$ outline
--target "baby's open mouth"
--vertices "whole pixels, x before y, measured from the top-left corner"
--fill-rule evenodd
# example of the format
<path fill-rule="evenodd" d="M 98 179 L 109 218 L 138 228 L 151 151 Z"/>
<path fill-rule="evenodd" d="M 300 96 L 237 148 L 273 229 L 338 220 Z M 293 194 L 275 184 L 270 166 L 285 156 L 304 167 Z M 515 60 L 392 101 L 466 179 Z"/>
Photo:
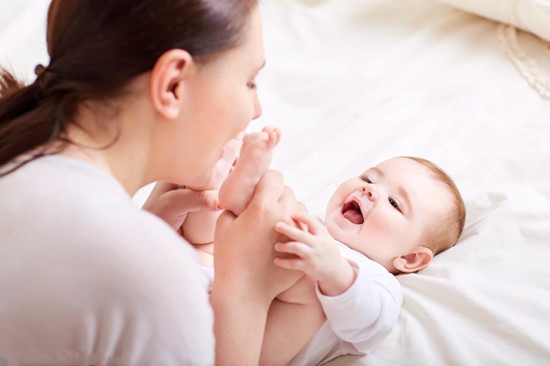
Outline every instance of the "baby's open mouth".
<path fill-rule="evenodd" d="M 363 224 L 364 220 L 364 218 L 359 204 L 355 201 L 351 201 L 344 204 L 341 212 L 343 216 L 351 222 L 355 224 Z"/>

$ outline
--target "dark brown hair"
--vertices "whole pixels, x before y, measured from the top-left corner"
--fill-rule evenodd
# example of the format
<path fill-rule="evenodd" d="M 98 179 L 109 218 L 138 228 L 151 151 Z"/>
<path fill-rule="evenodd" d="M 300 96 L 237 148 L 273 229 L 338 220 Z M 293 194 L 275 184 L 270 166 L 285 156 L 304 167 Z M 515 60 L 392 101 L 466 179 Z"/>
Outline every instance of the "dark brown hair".
<path fill-rule="evenodd" d="M 461 195 L 456 185 L 449 175 L 438 166 L 430 161 L 422 158 L 407 156 L 403 156 L 406 158 L 414 161 L 430 169 L 436 179 L 447 188 L 452 197 L 453 203 L 452 208 L 439 224 L 435 224 L 432 229 L 428 242 L 426 246 L 436 255 L 450 248 L 456 244 L 462 233 L 464 228 L 466 216 L 466 209 Z"/>
<path fill-rule="evenodd" d="M 53 0 L 48 11 L 47 41 L 50 64 L 46 67 L 36 67 L 37 78 L 35 82 L 26 86 L 16 80 L 9 72 L 0 68 L 0 169 L 23 153 L 32 152 L 30 156 L 6 171 L 0 173 L 0 178 L 39 156 L 52 153 L 51 146 L 55 143 L 71 143 L 66 136 L 67 125 L 76 124 L 73 118 L 79 104 L 91 100 L 107 101 L 119 95 L 124 87 L 136 76 L 151 70 L 160 56 L 170 49 L 185 49 L 199 62 L 204 62 L 219 53 L 239 45 L 247 28 L 250 13 L 257 4 L 257 0 Z"/>

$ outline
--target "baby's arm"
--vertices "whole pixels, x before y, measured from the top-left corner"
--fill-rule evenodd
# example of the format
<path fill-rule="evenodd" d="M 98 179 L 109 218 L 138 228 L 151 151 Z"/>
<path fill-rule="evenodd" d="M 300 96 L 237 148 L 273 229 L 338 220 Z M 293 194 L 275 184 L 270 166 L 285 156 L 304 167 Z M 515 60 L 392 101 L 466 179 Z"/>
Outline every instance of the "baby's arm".
<path fill-rule="evenodd" d="M 261 178 L 268 169 L 272 159 L 272 150 L 276 146 L 280 139 L 280 130 L 270 127 L 265 127 L 261 132 L 248 134 L 245 138 L 238 161 L 232 172 L 227 178 L 220 189 L 219 196 L 220 202 L 224 209 L 228 210 L 238 216 L 243 212 L 251 198 L 257 185 Z"/>
<path fill-rule="evenodd" d="M 291 258 L 285 259 L 276 258 L 275 263 L 282 267 L 298 269 L 309 275 L 302 277 L 300 281 L 290 288 L 277 296 L 269 310 L 260 363 L 264 365 L 278 365 L 287 364 L 313 337 L 319 330 L 327 318 L 316 293 L 316 281 L 326 293 L 335 295 L 345 292 L 355 278 L 355 273 L 351 265 L 341 257 L 336 243 L 328 233 L 322 224 L 315 219 L 303 216 L 295 216 L 298 222 L 307 226 L 308 232 L 287 224 L 277 225 L 275 230 L 291 239 L 289 243 L 276 243 L 276 250 L 285 254 L 292 254 Z M 306 243 L 312 243 L 312 239 L 319 239 L 310 247 Z M 321 276 L 317 272 L 327 273 Z M 318 234 L 316 238 L 312 233 Z"/>
<path fill-rule="evenodd" d="M 336 241 L 330 237 L 324 226 L 313 218 L 303 217 L 295 217 L 298 221 L 307 225 L 309 232 L 301 231 L 283 223 L 278 223 L 275 230 L 294 240 L 286 244 L 277 243 L 276 251 L 295 254 L 299 258 L 291 259 L 276 259 L 275 263 L 286 268 L 300 268 L 317 281 L 316 293 L 333 332 L 341 339 L 352 344 L 359 352 L 368 352 L 390 333 L 397 321 L 402 300 L 401 286 L 395 277 L 377 263 L 360 254 L 352 255 L 349 260 L 342 257 Z M 339 268 L 342 259 L 353 272 L 351 276 L 341 274 Z M 335 281 L 325 281 L 327 274 L 331 272 L 330 267 L 331 260 L 334 265 L 334 272 Z M 336 247 L 332 246 L 330 238 L 332 240 Z"/>

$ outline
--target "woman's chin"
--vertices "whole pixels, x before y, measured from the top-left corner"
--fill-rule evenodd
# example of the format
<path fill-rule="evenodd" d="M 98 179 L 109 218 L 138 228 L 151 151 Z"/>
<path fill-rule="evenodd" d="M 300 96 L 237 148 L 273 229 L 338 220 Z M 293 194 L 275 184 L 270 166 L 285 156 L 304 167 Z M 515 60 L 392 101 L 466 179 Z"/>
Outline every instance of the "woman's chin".
<path fill-rule="evenodd" d="M 205 171 L 200 174 L 196 174 L 193 178 L 192 182 L 189 183 L 188 186 L 193 189 L 198 190 L 210 190 L 215 188 L 213 187 L 212 186 L 213 174 L 213 170 L 212 168 Z"/>

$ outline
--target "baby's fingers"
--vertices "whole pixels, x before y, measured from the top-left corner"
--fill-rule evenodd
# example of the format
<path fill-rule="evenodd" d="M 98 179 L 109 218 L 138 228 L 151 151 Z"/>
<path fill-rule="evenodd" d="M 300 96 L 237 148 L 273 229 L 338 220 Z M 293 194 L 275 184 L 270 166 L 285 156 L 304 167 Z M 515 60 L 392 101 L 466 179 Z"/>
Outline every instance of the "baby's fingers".
<path fill-rule="evenodd" d="M 318 235 L 324 233 L 326 230 L 324 225 L 316 218 L 312 216 L 305 214 L 304 214 L 299 213 L 292 216 L 293 219 L 307 226 L 308 229 L 310 233 L 314 235 Z"/>
<path fill-rule="evenodd" d="M 275 231 L 285 236 L 294 241 L 310 244 L 312 237 L 308 232 L 295 227 L 284 222 L 278 222 L 275 226 Z"/>
<path fill-rule="evenodd" d="M 311 248 L 302 242 L 291 241 L 286 243 L 280 242 L 275 244 L 274 249 L 280 253 L 291 254 L 301 258 L 308 258 L 311 254 Z"/>

